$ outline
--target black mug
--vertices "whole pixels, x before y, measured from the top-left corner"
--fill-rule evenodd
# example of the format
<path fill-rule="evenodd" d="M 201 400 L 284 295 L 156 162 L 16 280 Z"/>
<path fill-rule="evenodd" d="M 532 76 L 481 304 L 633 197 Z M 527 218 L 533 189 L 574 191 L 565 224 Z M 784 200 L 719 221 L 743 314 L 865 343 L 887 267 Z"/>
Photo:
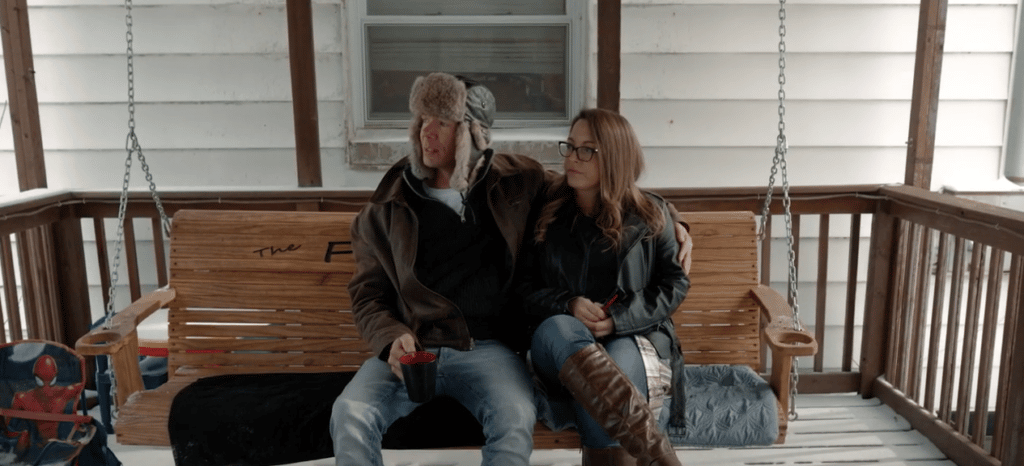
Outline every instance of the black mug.
<path fill-rule="evenodd" d="M 400 360 L 404 380 L 410 401 L 421 403 L 428 401 L 434 396 L 436 383 L 437 355 L 427 351 L 417 351 L 400 356 Z"/>

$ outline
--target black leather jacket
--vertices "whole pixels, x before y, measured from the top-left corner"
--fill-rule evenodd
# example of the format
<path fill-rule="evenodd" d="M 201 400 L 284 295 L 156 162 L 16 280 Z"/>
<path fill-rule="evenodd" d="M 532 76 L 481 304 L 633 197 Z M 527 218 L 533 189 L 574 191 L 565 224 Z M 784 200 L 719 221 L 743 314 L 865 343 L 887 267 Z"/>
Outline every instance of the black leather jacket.
<path fill-rule="evenodd" d="M 648 225 L 635 215 L 627 215 L 624 221 L 622 248 L 614 252 L 617 256 L 616 300 L 607 310 L 615 323 L 615 336 L 642 335 L 652 342 L 661 357 L 670 359 L 673 372 L 672 411 L 670 426 L 683 428 L 684 424 L 683 358 L 671 316 L 685 297 L 689 287 L 689 280 L 677 259 L 679 245 L 672 227 L 673 219 L 664 200 L 656 195 L 647 193 L 661 207 L 665 217 L 665 226 L 658 235 L 651 237 Z M 578 247 L 569 247 L 573 241 L 578 241 L 572 228 L 574 206 L 562 207 L 558 217 L 549 227 L 544 242 L 533 246 L 530 251 L 532 266 L 520 289 L 526 305 L 526 312 L 540 319 L 552 315 L 568 312 L 568 303 L 573 298 L 586 295 L 582 269 L 586 258 L 580 256 Z M 592 301 L 599 302 L 609 296 L 591 296 Z"/>

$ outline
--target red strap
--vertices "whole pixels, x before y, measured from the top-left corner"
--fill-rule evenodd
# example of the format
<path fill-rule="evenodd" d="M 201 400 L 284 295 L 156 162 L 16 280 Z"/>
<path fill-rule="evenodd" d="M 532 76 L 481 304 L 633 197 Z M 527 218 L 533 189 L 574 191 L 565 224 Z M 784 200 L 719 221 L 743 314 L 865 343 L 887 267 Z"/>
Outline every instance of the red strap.
<path fill-rule="evenodd" d="M 92 417 L 74 414 L 51 413 L 17 410 L 0 408 L 0 415 L 7 417 L 28 419 L 40 421 L 61 422 L 71 422 L 88 424 L 92 422 Z"/>

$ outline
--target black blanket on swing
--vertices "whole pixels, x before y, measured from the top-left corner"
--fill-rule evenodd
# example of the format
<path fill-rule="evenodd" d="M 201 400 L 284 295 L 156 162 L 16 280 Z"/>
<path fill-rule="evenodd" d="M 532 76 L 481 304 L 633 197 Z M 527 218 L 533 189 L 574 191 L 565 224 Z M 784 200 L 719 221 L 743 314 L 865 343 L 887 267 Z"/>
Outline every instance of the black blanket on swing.
<path fill-rule="evenodd" d="M 180 466 L 233 465 L 277 465 L 333 457 L 333 449 L 329 431 L 329 422 L 334 401 L 353 376 L 354 372 L 225 375 L 201 379 L 182 390 L 173 401 L 169 415 L 168 427 L 175 464 Z M 439 397 L 420 406 L 408 416 L 395 422 L 384 435 L 383 444 L 384 449 L 412 449 L 483 445 L 484 439 L 480 425 L 467 410 L 451 398 Z"/>

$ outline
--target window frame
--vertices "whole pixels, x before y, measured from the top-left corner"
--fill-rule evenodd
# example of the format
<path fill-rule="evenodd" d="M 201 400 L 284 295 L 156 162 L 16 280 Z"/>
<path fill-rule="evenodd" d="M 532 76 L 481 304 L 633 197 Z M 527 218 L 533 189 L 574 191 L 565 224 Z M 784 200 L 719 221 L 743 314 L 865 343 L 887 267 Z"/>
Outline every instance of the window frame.
<path fill-rule="evenodd" d="M 402 16 L 392 15 L 370 16 L 367 12 L 367 0 L 349 2 L 348 21 L 350 52 L 349 62 L 351 85 L 351 106 L 353 126 L 357 132 L 407 128 L 408 120 L 369 120 L 366 77 L 368 70 L 368 32 L 371 25 L 416 25 L 499 26 L 503 25 L 524 26 L 565 25 L 567 30 L 566 71 L 566 95 L 567 101 L 565 118 L 496 119 L 494 128 L 566 128 L 571 120 L 585 104 L 587 76 L 587 57 L 586 53 L 589 1 L 565 0 L 566 15 L 498 15 L 476 16 Z M 497 102 L 500 110 L 502 102 Z"/>

